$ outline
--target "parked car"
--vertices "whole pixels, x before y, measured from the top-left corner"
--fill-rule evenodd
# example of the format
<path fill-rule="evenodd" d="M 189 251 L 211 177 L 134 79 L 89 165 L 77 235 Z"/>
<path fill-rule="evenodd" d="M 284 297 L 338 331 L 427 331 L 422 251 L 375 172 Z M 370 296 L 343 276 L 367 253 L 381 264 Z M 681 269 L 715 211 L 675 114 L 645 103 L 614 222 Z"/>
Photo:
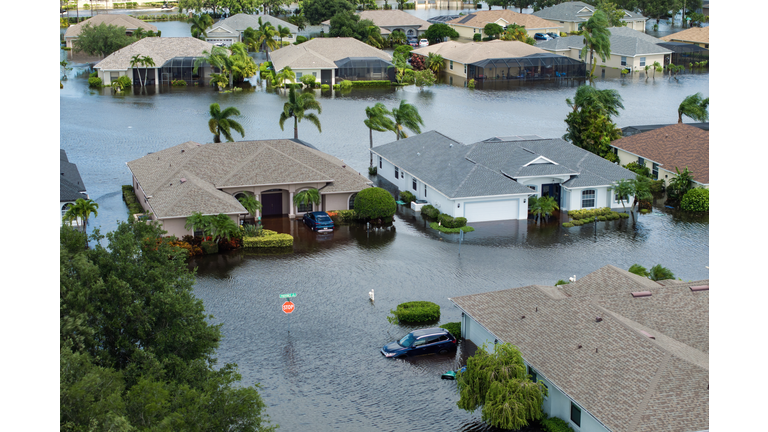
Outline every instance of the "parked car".
<path fill-rule="evenodd" d="M 406 335 L 399 340 L 391 342 L 381 348 L 381 353 L 386 357 L 402 358 L 425 355 L 440 354 L 444 354 L 457 348 L 457 341 L 455 337 L 445 329 L 441 328 L 428 328 L 426 329 L 416 330 Z"/>
<path fill-rule="evenodd" d="M 320 211 L 316 211 L 314 212 L 309 212 L 305 213 L 303 217 L 303 221 L 308 227 L 314 231 L 321 232 L 329 232 L 334 230 L 334 224 L 331 218 L 326 212 Z"/>
<path fill-rule="evenodd" d="M 419 44 L 420 47 L 424 47 L 429 46 L 429 41 L 426 39 L 420 39 Z"/>
<path fill-rule="evenodd" d="M 419 40 L 415 38 L 410 38 L 408 39 L 407 40 L 408 44 L 413 47 L 419 47 Z"/>
<path fill-rule="evenodd" d="M 544 33 L 535 33 L 534 38 L 536 40 L 540 40 L 545 41 L 550 39 L 552 38 L 548 35 Z"/>
<path fill-rule="evenodd" d="M 545 33 L 552 38 L 556 38 L 560 37 L 559 34 L 558 34 L 554 32 L 547 32 L 549 33 Z"/>

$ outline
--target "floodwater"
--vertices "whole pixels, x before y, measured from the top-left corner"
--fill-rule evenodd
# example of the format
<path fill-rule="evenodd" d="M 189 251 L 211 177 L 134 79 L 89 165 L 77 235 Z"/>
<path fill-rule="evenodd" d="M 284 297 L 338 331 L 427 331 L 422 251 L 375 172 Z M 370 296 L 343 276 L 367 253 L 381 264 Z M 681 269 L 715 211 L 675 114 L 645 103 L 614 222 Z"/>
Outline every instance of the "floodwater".
<path fill-rule="evenodd" d="M 296 221 L 266 220 L 265 225 L 295 234 L 294 250 L 273 255 L 242 251 L 191 260 L 191 266 L 199 268 L 195 293 L 225 333 L 218 354 L 220 363 L 237 362 L 245 384 L 259 383 L 270 417 L 286 431 L 323 430 L 360 431 L 488 431 L 476 414 L 458 410 L 455 382 L 441 380 L 439 375 L 462 364 L 468 350 L 463 345 L 456 354 L 404 361 L 385 359 L 378 350 L 413 327 L 390 325 L 385 316 L 404 301 L 427 300 L 441 305 L 441 323 L 460 321 L 460 312 L 449 302 L 449 297 L 535 284 L 551 284 L 574 275 L 579 278 L 609 263 L 624 269 L 635 263 L 648 267 L 661 263 L 685 281 L 709 277 L 709 226 L 707 218 L 688 220 L 668 212 L 657 202 L 655 212 L 632 219 L 562 228 L 557 218 L 542 226 L 530 221 L 478 223 L 460 245 L 456 235 L 442 234 L 428 228 L 419 214 L 400 208 L 391 228 L 367 230 L 364 226 L 340 226 L 332 234 L 315 234 Z M 89 90 L 84 65 L 74 65 L 60 93 L 61 146 L 79 169 L 90 196 L 99 203 L 99 215 L 90 225 L 110 232 L 127 215 L 119 186 L 131 183 L 126 162 L 189 140 L 205 143 L 212 140 L 207 124 L 210 103 L 239 108 L 246 139 L 291 138 L 292 129 L 280 130 L 278 120 L 287 93 L 267 90 L 258 85 L 238 93 L 222 94 L 203 88 L 170 88 L 116 95 L 110 90 Z M 424 130 L 435 130 L 468 144 L 494 136 L 533 134 L 555 138 L 565 134 L 566 98 L 573 97 L 576 84 L 552 81 L 505 89 L 474 90 L 443 84 L 421 90 L 415 88 L 354 90 L 347 94 L 315 93 L 322 106 L 322 133 L 306 122 L 299 125 L 299 137 L 367 174 L 369 135 L 363 123 L 365 108 L 381 101 L 391 109 L 403 99 L 416 106 L 424 119 Z M 621 126 L 676 122 L 676 108 L 685 96 L 698 92 L 709 95 L 709 76 L 705 73 L 645 81 L 643 76 L 595 81 L 598 88 L 618 89 L 626 107 L 614 121 Z M 295 313 L 287 315 L 281 312 L 279 294 L 297 293 Z M 374 145 L 394 141 L 393 133 L 375 133 Z M 374 289 L 376 302 L 369 302 L 368 292 Z"/>

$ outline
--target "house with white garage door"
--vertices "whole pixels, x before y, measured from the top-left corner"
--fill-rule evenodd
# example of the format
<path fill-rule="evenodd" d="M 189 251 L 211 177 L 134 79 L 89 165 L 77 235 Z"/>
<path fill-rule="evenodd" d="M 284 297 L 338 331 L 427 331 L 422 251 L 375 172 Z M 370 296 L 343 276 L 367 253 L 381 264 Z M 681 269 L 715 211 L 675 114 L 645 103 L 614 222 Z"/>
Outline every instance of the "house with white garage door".
<path fill-rule="evenodd" d="M 635 178 L 634 173 L 558 138 L 546 139 L 535 135 L 494 137 L 468 146 L 435 131 L 431 131 L 372 148 L 373 158 L 378 170 L 378 175 L 395 185 L 399 190 L 412 192 L 416 198 L 425 200 L 442 212 L 453 217 L 464 217 L 470 222 L 528 219 L 528 196 L 553 196 L 562 210 L 572 210 L 607 207 L 618 210 L 625 208 L 611 188 L 618 180 Z M 630 207 L 632 203 L 625 198 L 624 205 Z"/>

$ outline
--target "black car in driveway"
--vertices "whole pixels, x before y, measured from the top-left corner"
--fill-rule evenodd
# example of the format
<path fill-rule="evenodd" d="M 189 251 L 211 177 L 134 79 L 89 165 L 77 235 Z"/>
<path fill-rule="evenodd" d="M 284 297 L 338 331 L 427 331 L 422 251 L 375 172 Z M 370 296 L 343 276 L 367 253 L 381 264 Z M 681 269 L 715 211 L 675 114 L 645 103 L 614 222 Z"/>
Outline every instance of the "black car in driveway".
<path fill-rule="evenodd" d="M 445 329 L 441 328 L 428 328 L 426 329 L 416 330 L 406 335 L 399 340 L 391 342 L 382 347 L 381 352 L 385 357 L 401 358 L 435 354 L 444 354 L 457 348 L 457 341 L 455 337 Z"/>

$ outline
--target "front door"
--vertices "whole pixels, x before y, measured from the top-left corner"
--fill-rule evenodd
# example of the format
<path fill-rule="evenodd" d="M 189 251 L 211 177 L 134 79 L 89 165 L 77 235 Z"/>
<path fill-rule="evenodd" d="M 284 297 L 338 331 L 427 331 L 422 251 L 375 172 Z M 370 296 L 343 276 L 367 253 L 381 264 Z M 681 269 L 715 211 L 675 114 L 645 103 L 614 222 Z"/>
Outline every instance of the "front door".
<path fill-rule="evenodd" d="M 560 193 L 561 189 L 560 184 L 556 183 L 551 184 L 543 184 L 541 188 L 541 195 L 542 197 L 546 196 L 550 196 L 554 198 L 558 206 L 560 206 Z"/>
<path fill-rule="evenodd" d="M 331 85 L 332 83 L 332 70 L 321 70 L 321 84 L 326 84 Z"/>
<path fill-rule="evenodd" d="M 282 205 L 282 201 L 283 193 L 271 193 L 267 194 L 263 193 L 261 196 L 262 210 L 262 216 L 279 216 L 283 214 Z"/>

